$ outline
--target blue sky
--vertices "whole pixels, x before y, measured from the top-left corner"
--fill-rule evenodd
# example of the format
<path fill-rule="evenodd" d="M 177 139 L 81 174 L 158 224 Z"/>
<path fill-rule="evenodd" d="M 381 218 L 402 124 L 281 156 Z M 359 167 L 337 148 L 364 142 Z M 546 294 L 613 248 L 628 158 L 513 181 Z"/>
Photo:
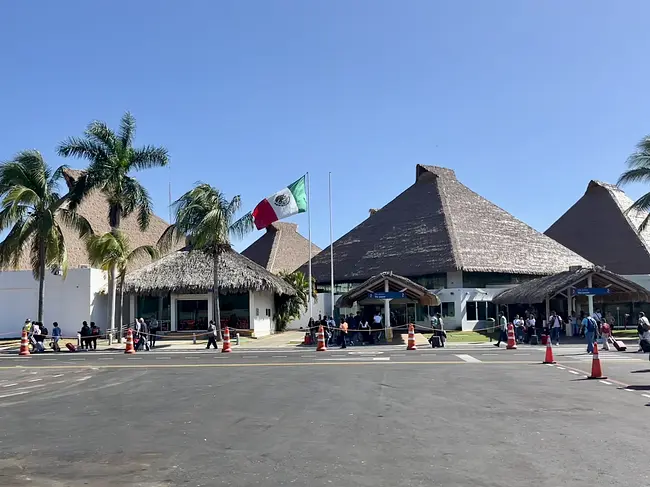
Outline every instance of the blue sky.
<path fill-rule="evenodd" d="M 128 109 L 138 118 L 138 144 L 165 144 L 172 156 L 172 168 L 138 173 L 153 195 L 156 213 L 166 218 L 170 176 L 175 199 L 198 179 L 213 184 L 229 195 L 241 194 L 246 210 L 309 170 L 312 176 L 313 241 L 324 248 L 328 243 L 327 174 L 333 172 L 335 239 L 367 217 L 369 208 L 381 207 L 414 182 L 416 163 L 453 167 L 462 182 L 542 232 L 579 198 L 592 178 L 615 182 L 636 142 L 650 131 L 650 97 L 646 96 L 650 67 L 647 62 L 649 1 L 614 2 L 602 0 L 393 1 L 371 0 L 249 0 L 123 1 L 100 2 L 36 0 L 4 3 L 0 17 L 0 159 L 6 160 L 19 149 L 38 148 L 54 166 L 62 163 L 53 148 L 68 135 L 79 135 L 90 120 L 101 119 L 116 126 L 122 113 Z M 241 250 L 260 235 L 261 231 L 235 245 Z M 306 235 L 307 217 L 293 217 Z M 640 196 L 643 186 L 626 188 L 632 197 Z"/>

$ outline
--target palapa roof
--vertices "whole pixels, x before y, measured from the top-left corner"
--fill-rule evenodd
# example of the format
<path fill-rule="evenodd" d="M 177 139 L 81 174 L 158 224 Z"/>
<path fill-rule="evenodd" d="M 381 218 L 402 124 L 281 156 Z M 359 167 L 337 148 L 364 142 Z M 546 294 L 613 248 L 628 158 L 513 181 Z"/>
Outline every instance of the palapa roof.
<path fill-rule="evenodd" d="M 434 166 L 416 165 L 416 182 L 394 199 L 334 243 L 335 281 L 340 282 L 362 281 L 385 270 L 391 270 L 396 274 L 411 277 L 460 270 L 471 272 L 487 272 L 538 275 L 547 275 L 566 270 L 573 265 L 591 265 L 586 260 L 547 236 L 543 235 L 459 182 L 453 170 Z M 312 260 L 312 272 L 318 283 L 328 282 L 330 278 L 330 253 L 328 247 Z"/>
<path fill-rule="evenodd" d="M 581 268 L 567 271 L 550 276 L 543 277 L 526 282 L 501 292 L 493 298 L 492 302 L 499 305 L 504 304 L 532 304 L 544 302 L 547 296 L 552 299 L 556 294 L 563 292 L 572 287 L 587 287 L 587 277 L 592 275 L 592 288 L 612 288 L 612 294 L 598 297 L 604 300 L 615 298 L 620 301 L 650 301 L 650 293 L 644 287 L 601 267 L 594 268 Z"/>
<path fill-rule="evenodd" d="M 637 211 L 626 212 L 634 203 L 617 185 L 591 180 L 583 196 L 552 225 L 546 230 L 545 234 L 593 262 L 614 272 L 627 275 L 640 274 L 650 274 L 650 226 L 640 234 L 638 229 L 648 213 Z"/>
<path fill-rule="evenodd" d="M 298 225 L 294 223 L 282 222 L 275 222 L 266 228 L 266 233 L 244 250 L 242 254 L 274 274 L 282 272 L 291 273 L 307 262 L 309 258 L 309 241 L 298 232 Z M 312 243 L 311 248 L 312 258 L 322 250 Z"/>
<path fill-rule="evenodd" d="M 385 291 L 385 282 L 388 281 L 389 285 L 389 291 L 400 292 L 405 292 L 407 300 L 411 301 L 415 301 L 422 305 L 436 306 L 440 305 L 440 299 L 426 288 L 405 277 L 396 275 L 391 272 L 384 272 L 372 277 L 342 296 L 337 301 L 337 305 L 343 307 L 351 307 L 356 302 L 364 300 L 368 297 L 368 293 Z"/>
<path fill-rule="evenodd" d="M 213 262 L 211 256 L 199 251 L 180 250 L 172 253 L 158 260 L 128 274 L 125 281 L 125 292 L 143 294 L 165 294 L 169 292 L 186 293 L 205 293 L 213 290 Z M 219 285 L 223 294 L 251 291 L 271 291 L 277 294 L 295 295 L 295 291 L 287 282 L 233 250 L 223 252 L 219 259 Z"/>
<path fill-rule="evenodd" d="M 140 231 L 136 214 L 132 214 L 121 220 L 121 229 L 129 239 L 130 248 L 134 248 L 144 245 L 156 245 L 159 238 L 168 226 L 167 222 L 155 215 L 151 215 L 149 228 L 144 232 Z M 108 203 L 104 195 L 100 191 L 95 191 L 87 196 L 76 211 L 88 220 L 95 234 L 102 234 L 110 231 L 110 226 L 108 222 Z M 61 226 L 65 241 L 68 257 L 68 265 L 70 269 L 90 265 L 84 241 L 79 238 L 78 233 L 63 224 Z M 64 177 L 69 189 L 84 171 L 68 169 L 64 171 Z M 17 270 L 30 270 L 31 266 L 28 252 L 24 252 Z M 131 262 L 129 268 L 136 269 L 148 263 L 152 260 L 144 257 Z"/>

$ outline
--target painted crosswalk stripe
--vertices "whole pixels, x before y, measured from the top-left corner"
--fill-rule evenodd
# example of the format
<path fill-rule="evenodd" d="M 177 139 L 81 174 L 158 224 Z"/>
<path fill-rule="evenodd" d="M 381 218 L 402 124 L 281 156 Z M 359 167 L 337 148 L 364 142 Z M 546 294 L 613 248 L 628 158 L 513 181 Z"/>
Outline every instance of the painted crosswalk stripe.
<path fill-rule="evenodd" d="M 372 360 L 375 361 L 389 361 L 390 359 L 390 357 L 372 357 Z"/>
<path fill-rule="evenodd" d="M 26 394 L 30 393 L 28 392 L 30 391 L 22 391 L 13 393 L 10 394 L 0 395 L 0 399 L 10 397 Z"/>
<path fill-rule="evenodd" d="M 10 387 L 15 386 L 18 384 L 16 383 L 8 383 L 10 384 L 6 384 L 2 385 L 3 389 L 5 387 Z"/>
<path fill-rule="evenodd" d="M 571 370 L 569 370 L 569 372 L 575 375 L 579 375 L 579 373 L 575 371 Z"/>
<path fill-rule="evenodd" d="M 478 359 L 470 355 L 464 354 L 457 354 L 459 355 L 455 355 L 455 356 L 464 361 L 470 363 L 483 363 Z"/>
<path fill-rule="evenodd" d="M 612 385 L 612 383 L 604 380 L 600 380 L 599 382 L 604 384 L 607 385 Z"/>
<path fill-rule="evenodd" d="M 641 395 L 647 398 L 650 398 L 650 395 L 648 394 L 643 394 Z"/>

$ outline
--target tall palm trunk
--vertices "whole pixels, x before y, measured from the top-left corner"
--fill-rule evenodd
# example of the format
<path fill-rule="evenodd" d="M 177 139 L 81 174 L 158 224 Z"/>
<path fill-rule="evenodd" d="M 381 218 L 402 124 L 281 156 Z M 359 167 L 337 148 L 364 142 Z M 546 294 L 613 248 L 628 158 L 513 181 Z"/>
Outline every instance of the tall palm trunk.
<path fill-rule="evenodd" d="M 109 324 L 110 332 L 114 337 L 116 328 L 115 317 L 116 319 L 116 298 L 117 276 L 117 266 L 114 265 L 110 267 L 108 279 L 109 299 Z M 109 221 L 111 228 L 111 233 L 117 238 L 119 231 L 121 220 L 121 208 L 116 205 L 112 205 L 109 209 Z M 122 339 L 121 326 L 121 319 L 120 322 L 120 331 L 118 339 L 121 344 Z"/>
<path fill-rule="evenodd" d="M 213 306 L 216 325 L 217 327 L 217 340 L 221 341 L 222 339 L 221 325 L 220 306 L 219 291 L 220 291 L 218 279 L 219 273 L 218 269 L 219 261 L 219 256 L 218 251 L 215 251 L 213 258 L 213 286 L 214 306 Z"/>
<path fill-rule="evenodd" d="M 124 317 L 124 287 L 125 275 L 122 274 L 120 277 L 120 308 L 119 306 L 120 312 L 119 317 L 120 329 L 121 331 L 121 327 Z M 122 334 L 120 331 L 120 344 L 122 340 Z"/>
<path fill-rule="evenodd" d="M 42 323 L 43 322 L 44 306 L 44 288 L 46 256 L 45 241 L 41 239 L 38 250 L 39 254 L 39 284 L 38 305 L 37 320 Z"/>

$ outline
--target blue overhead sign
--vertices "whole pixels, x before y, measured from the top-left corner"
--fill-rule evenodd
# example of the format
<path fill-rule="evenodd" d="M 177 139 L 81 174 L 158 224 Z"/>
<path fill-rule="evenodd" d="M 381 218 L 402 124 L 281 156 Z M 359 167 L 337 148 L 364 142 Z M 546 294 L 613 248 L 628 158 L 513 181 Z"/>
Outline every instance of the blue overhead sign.
<path fill-rule="evenodd" d="M 405 298 L 406 294 L 403 292 L 375 292 L 373 293 L 369 293 L 368 299 L 392 299 Z"/>
<path fill-rule="evenodd" d="M 608 288 L 577 288 L 573 291 L 575 295 L 605 295 L 610 294 L 610 289 Z"/>

